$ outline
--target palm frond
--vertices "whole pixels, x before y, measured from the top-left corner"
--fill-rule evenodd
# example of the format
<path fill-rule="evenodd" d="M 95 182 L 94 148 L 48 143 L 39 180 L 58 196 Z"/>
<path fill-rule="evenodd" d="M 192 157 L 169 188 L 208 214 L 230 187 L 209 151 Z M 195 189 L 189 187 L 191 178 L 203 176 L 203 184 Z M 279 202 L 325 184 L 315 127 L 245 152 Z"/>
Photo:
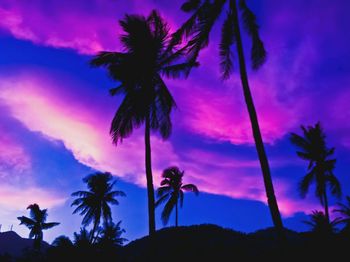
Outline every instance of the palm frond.
<path fill-rule="evenodd" d="M 59 225 L 61 223 L 55 222 L 51 222 L 49 223 L 43 223 L 42 225 L 42 229 L 45 230 L 52 228 Z"/>
<path fill-rule="evenodd" d="M 167 203 L 165 205 L 163 210 L 161 214 L 161 219 L 163 223 L 163 225 L 166 225 L 168 223 L 169 219 L 170 216 L 177 202 L 177 197 L 176 199 L 175 195 L 172 195 L 169 199 Z"/>
<path fill-rule="evenodd" d="M 193 184 L 188 184 L 184 185 L 180 188 L 183 189 L 185 191 L 193 192 L 194 193 L 197 195 L 199 194 L 199 190 L 198 190 L 197 186 L 196 186 Z"/>
<path fill-rule="evenodd" d="M 223 79 L 228 79 L 232 71 L 233 66 L 232 57 L 231 47 L 235 42 L 236 41 L 235 36 L 235 30 L 234 15 L 232 11 L 233 10 L 231 10 L 227 12 L 227 16 L 223 24 L 221 31 L 220 53 L 220 65 Z"/>
<path fill-rule="evenodd" d="M 260 37 L 259 32 L 259 27 L 256 20 L 257 20 L 255 15 L 254 14 L 249 8 L 247 5 L 245 0 L 239 0 L 239 7 L 241 11 L 242 15 L 242 19 L 243 25 L 245 29 L 251 38 L 252 41 L 251 56 L 252 65 L 253 69 L 258 69 L 263 65 L 266 60 L 266 58 L 267 54 L 263 43 Z"/>
<path fill-rule="evenodd" d="M 197 9 L 198 9 L 201 4 L 202 0 L 187 0 L 186 2 L 182 4 L 181 9 L 182 10 L 185 12 L 191 12 Z"/>
<path fill-rule="evenodd" d="M 19 217 L 16 218 L 19 220 L 20 220 L 20 225 L 24 225 L 28 227 L 29 228 L 33 227 L 36 223 L 33 219 L 23 216 Z"/>
<path fill-rule="evenodd" d="M 303 199 L 307 195 L 309 188 L 311 184 L 315 179 L 315 175 L 313 170 L 310 171 L 310 172 L 305 175 L 299 184 L 298 188 L 301 196 Z"/>

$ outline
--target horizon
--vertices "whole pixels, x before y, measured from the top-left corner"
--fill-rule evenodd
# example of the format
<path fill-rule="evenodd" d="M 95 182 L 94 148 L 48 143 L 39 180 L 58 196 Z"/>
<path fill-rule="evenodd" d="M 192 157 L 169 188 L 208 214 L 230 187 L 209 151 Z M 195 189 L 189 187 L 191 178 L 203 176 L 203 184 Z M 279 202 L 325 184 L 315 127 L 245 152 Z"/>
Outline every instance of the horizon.
<path fill-rule="evenodd" d="M 127 196 L 119 199 L 120 204 L 112 208 L 114 222 L 122 221 L 121 227 L 127 231 L 123 236 L 130 241 L 147 235 L 147 193 L 145 188 L 143 127 L 137 129 L 117 147 L 113 145 L 109 132 L 110 124 L 122 98 L 110 96 L 108 90 L 116 85 L 103 69 L 90 68 L 89 62 L 95 53 L 106 50 L 121 51 L 119 37 L 122 32 L 118 22 L 126 14 L 147 15 L 156 8 L 174 31 L 189 17 L 179 9 L 184 0 L 167 3 L 157 0 L 119 2 L 107 0 L 74 1 L 67 8 L 57 0 L 28 2 L 22 1 L 0 0 L 0 78 L 0 216 L 1 232 L 13 225 L 13 231 L 27 238 L 29 233 L 28 229 L 19 225 L 18 216 L 28 216 L 27 206 L 34 203 L 48 209 L 48 222 L 61 222 L 59 226 L 44 232 L 44 240 L 50 243 L 59 235 L 71 236 L 81 228 L 81 216 L 73 213 L 71 192 L 87 189 L 82 178 L 97 171 L 110 172 L 117 178 L 116 189 L 124 191 Z M 350 93 L 349 36 L 345 34 L 350 18 L 347 14 L 350 2 L 345 0 L 329 1 L 310 1 L 296 0 L 288 3 L 275 0 L 263 2 L 246 1 L 257 16 L 261 35 L 268 53 L 267 61 L 259 71 L 248 70 L 252 92 L 269 161 L 276 195 L 285 227 L 299 232 L 309 229 L 303 222 L 313 210 L 324 210 L 311 189 L 305 199 L 301 198 L 297 189 L 299 182 L 307 172 L 307 162 L 299 159 L 289 137 L 292 132 L 301 134 L 300 125 L 309 126 L 320 121 L 325 132 L 327 145 L 335 148 L 336 166 L 335 173 L 342 186 L 343 196 L 350 195 L 348 168 L 350 157 Z M 173 130 L 171 137 L 164 142 L 158 134 L 153 133 L 151 139 L 154 186 L 159 188 L 162 170 L 175 165 L 185 171 L 184 182 L 197 184 L 200 195 L 185 194 L 184 206 L 179 213 L 180 226 L 208 223 L 239 231 L 249 232 L 273 226 L 266 201 L 265 190 L 240 81 L 237 60 L 230 80 L 220 80 L 218 55 L 219 29 L 217 25 L 211 36 L 211 42 L 199 56 L 200 67 L 193 69 L 187 79 L 164 79 L 175 100 L 178 108 L 172 113 Z M 159 208 L 156 212 L 157 229 L 162 228 Z M 332 210 L 340 200 L 332 197 L 329 204 Z M 174 224 L 173 213 L 167 226 Z"/>

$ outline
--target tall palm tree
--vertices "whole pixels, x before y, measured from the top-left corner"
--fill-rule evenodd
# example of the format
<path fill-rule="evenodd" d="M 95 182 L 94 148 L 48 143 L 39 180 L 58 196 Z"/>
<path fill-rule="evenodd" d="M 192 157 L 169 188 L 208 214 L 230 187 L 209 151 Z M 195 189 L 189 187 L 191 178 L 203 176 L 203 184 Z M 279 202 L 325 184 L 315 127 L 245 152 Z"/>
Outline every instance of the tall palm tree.
<path fill-rule="evenodd" d="M 24 225 L 30 230 L 29 237 L 30 239 L 34 238 L 34 247 L 40 250 L 42 239 L 43 241 L 43 230 L 46 230 L 54 227 L 60 224 L 61 223 L 54 222 L 46 223 L 47 218 L 48 214 L 46 209 L 41 210 L 38 204 L 32 204 L 27 207 L 30 211 L 30 217 L 23 216 L 19 217 L 16 218 L 20 221 L 20 225 Z"/>
<path fill-rule="evenodd" d="M 101 217 L 104 221 L 104 223 L 108 223 L 112 222 L 112 215 L 110 205 L 118 205 L 119 203 L 116 197 L 121 196 L 126 196 L 124 192 L 120 191 L 113 190 L 116 182 L 111 174 L 107 172 L 103 173 L 98 172 L 93 174 L 89 175 L 82 180 L 86 183 L 89 191 L 79 191 L 72 193 L 72 197 L 78 197 L 72 202 L 71 206 L 77 206 L 73 213 L 74 214 L 79 212 L 84 217 L 82 221 L 82 226 L 87 226 L 91 223 L 93 223 L 93 227 L 90 238 L 91 243 L 93 243 L 95 236 L 96 231 L 100 225 Z"/>
<path fill-rule="evenodd" d="M 163 210 L 161 216 L 163 224 L 166 225 L 173 210 L 175 207 L 175 226 L 178 227 L 178 205 L 180 201 L 180 207 L 183 207 L 184 191 L 194 192 L 197 196 L 199 192 L 197 187 L 193 184 L 183 184 L 182 179 L 184 175 L 184 171 L 180 171 L 179 167 L 169 167 L 163 171 L 162 175 L 163 179 L 161 182 L 161 187 L 157 191 L 157 195 L 158 199 L 155 206 L 159 206 L 162 203 L 166 202 Z"/>
<path fill-rule="evenodd" d="M 198 57 L 200 50 L 206 47 L 209 43 L 209 37 L 215 23 L 220 20 L 221 15 L 226 15 L 221 29 L 220 56 L 220 67 L 223 79 L 229 79 L 233 70 L 233 56 L 234 52 L 233 48 L 235 45 L 240 72 L 240 76 L 245 100 L 250 119 L 254 140 L 260 163 L 267 197 L 267 201 L 275 228 L 281 233 L 283 229 L 283 225 L 275 194 L 268 161 L 259 125 L 258 118 L 251 93 L 246 66 L 246 60 L 244 55 L 243 42 L 241 28 L 241 23 L 243 24 L 243 28 L 249 37 L 251 46 L 250 60 L 253 69 L 259 69 L 264 63 L 266 59 L 266 52 L 262 41 L 259 34 L 259 27 L 254 14 L 247 5 L 245 0 L 187 0 L 182 6 L 182 10 L 193 14 L 173 36 L 173 43 L 177 44 L 184 39 L 189 39 L 186 45 L 187 54 L 190 62 Z"/>
<path fill-rule="evenodd" d="M 350 232 L 350 196 L 346 196 L 346 201 L 348 201 L 344 204 L 345 203 L 338 203 L 339 208 L 335 209 L 334 212 L 340 213 L 341 217 L 339 221 L 339 222 L 345 224 L 345 228 L 344 229 L 349 232 Z"/>
<path fill-rule="evenodd" d="M 145 165 L 147 185 L 148 200 L 149 232 L 151 236 L 155 232 L 154 201 L 154 192 L 152 172 L 150 131 L 159 131 L 163 139 L 169 138 L 172 128 L 170 115 L 175 106 L 175 102 L 162 78 L 162 75 L 175 78 L 179 77 L 182 75 L 187 76 L 190 69 L 197 63 L 182 61 L 184 51 L 178 48 L 178 44 L 170 45 L 169 27 L 156 11 L 152 11 L 152 13 L 147 17 L 132 15 L 126 15 L 124 19 L 119 22 L 125 33 L 121 37 L 124 52 L 100 52 L 91 62 L 92 66 L 105 67 L 112 78 L 119 83 L 118 87 L 114 88 L 110 90 L 111 95 L 123 94 L 124 98 L 117 111 L 111 124 L 110 133 L 113 139 L 115 146 L 124 139 L 130 136 L 135 128 L 139 128 L 143 124 L 145 124 L 145 131 L 144 135 L 145 143 Z"/>
<path fill-rule="evenodd" d="M 307 195 L 309 188 L 312 183 L 316 184 L 315 192 L 316 196 L 320 201 L 321 205 L 324 206 L 325 215 L 329 223 L 329 211 L 328 204 L 327 187 L 329 187 L 331 194 L 339 198 L 341 195 L 341 186 L 333 171 L 335 167 L 336 159 L 332 158 L 335 148 L 328 148 L 325 141 L 326 137 L 319 122 L 314 126 L 309 126 L 307 127 L 301 126 L 303 133 L 301 136 L 292 132 L 290 139 L 293 144 L 298 147 L 297 155 L 302 159 L 308 161 L 308 172 L 304 178 L 301 181 L 299 185 L 299 190 L 303 198 Z"/>

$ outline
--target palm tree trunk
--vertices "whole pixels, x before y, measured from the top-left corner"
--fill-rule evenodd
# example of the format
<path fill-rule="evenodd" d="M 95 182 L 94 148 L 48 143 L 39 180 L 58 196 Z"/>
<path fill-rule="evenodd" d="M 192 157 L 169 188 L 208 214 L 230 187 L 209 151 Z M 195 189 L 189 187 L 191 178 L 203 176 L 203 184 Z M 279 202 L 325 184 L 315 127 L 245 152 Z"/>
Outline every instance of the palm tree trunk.
<path fill-rule="evenodd" d="M 155 232 L 155 205 L 154 194 L 153 179 L 152 174 L 151 157 L 151 153 L 150 132 L 150 117 L 149 114 L 146 118 L 145 129 L 145 163 L 146 173 L 147 187 L 148 199 L 149 231 L 149 235 L 152 236 Z"/>
<path fill-rule="evenodd" d="M 178 201 L 176 202 L 175 217 L 175 227 L 178 227 Z"/>
<path fill-rule="evenodd" d="M 239 60 L 240 72 L 241 79 L 244 95 L 245 100 L 249 114 L 250 119 L 255 143 L 263 175 L 264 183 L 267 197 L 267 201 L 275 228 L 280 232 L 284 231 L 283 230 L 283 225 L 277 202 L 274 191 L 269 165 L 262 138 L 259 126 L 258 119 L 250 90 L 247 74 L 241 35 L 239 25 L 238 13 L 237 10 L 236 1 L 231 1 L 232 9 L 234 13 L 236 28 L 235 32 L 235 36 L 237 43 L 237 51 Z"/>
<path fill-rule="evenodd" d="M 90 235 L 90 243 L 93 244 L 94 240 L 94 236 L 100 221 L 99 220 L 95 220 L 97 221 L 94 221 L 94 225 Z"/>
<path fill-rule="evenodd" d="M 327 193 L 325 188 L 323 196 L 324 200 L 324 204 L 325 214 L 328 224 L 330 223 L 329 209 L 328 202 Z"/>

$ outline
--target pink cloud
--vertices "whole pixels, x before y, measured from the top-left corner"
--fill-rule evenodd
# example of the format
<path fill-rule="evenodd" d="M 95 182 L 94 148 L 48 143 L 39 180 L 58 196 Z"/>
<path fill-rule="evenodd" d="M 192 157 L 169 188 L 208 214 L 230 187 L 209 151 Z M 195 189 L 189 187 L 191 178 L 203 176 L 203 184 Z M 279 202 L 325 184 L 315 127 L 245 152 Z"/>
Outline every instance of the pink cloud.
<path fill-rule="evenodd" d="M 0 178 L 4 179 L 6 177 L 11 175 L 12 179 L 22 174 L 22 173 L 31 169 L 31 159 L 29 155 L 25 151 L 23 147 L 12 138 L 6 134 L 6 132 L 0 128 L 1 132 L 0 145 Z"/>
<path fill-rule="evenodd" d="M 19 75 L 14 79 L 0 79 L 0 98 L 10 110 L 12 116 L 21 122 L 31 131 L 38 131 L 53 141 L 58 140 L 62 141 L 67 149 L 71 151 L 78 161 L 93 168 L 111 172 L 125 180 L 145 187 L 143 132 L 138 130 L 118 147 L 112 145 L 108 132 L 109 124 L 113 112 L 106 106 L 104 115 L 85 104 L 73 103 L 57 88 L 55 83 L 49 80 L 43 72 L 31 73 L 31 75 Z M 162 141 L 156 136 L 152 136 L 152 144 L 155 185 L 159 185 L 161 172 L 165 168 L 172 165 L 177 165 L 186 171 L 186 182 L 197 184 L 201 191 L 228 196 L 233 198 L 255 200 L 265 202 L 265 194 L 258 161 L 246 159 L 235 159 L 219 153 L 208 152 L 204 150 L 196 150 L 180 152 L 175 151 L 171 142 L 167 141 Z M 290 199 L 287 193 L 293 185 L 288 185 L 287 181 L 282 180 L 276 184 L 283 214 L 287 216 L 299 211 L 305 211 L 307 204 L 293 204 L 297 201 Z M 289 163 L 282 159 L 276 159 L 271 162 L 276 167 L 288 165 Z M 66 90 L 71 90 L 66 80 Z"/>

